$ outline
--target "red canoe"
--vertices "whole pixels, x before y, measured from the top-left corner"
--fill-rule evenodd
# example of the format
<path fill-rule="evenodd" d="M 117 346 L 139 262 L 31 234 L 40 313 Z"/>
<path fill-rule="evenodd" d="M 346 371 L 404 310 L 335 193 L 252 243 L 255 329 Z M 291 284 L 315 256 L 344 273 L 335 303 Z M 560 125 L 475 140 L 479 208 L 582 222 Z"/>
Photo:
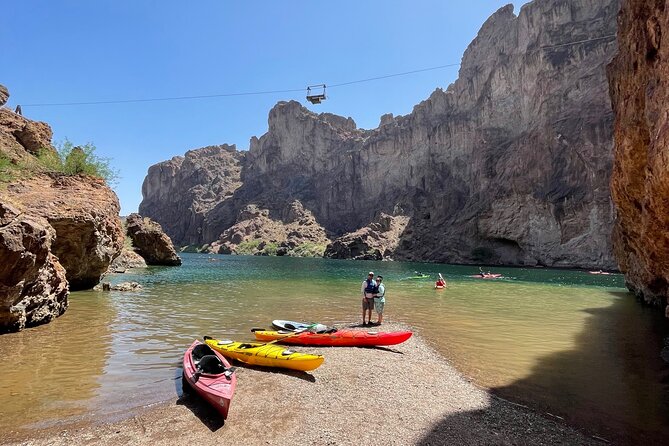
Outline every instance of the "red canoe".
<path fill-rule="evenodd" d="M 256 339 L 265 342 L 281 339 L 281 343 L 297 345 L 320 346 L 351 346 L 355 347 L 366 346 L 384 346 L 400 344 L 412 336 L 412 331 L 381 332 L 340 329 L 330 333 L 317 333 L 306 331 L 298 333 L 286 331 L 268 331 L 254 330 Z"/>
<path fill-rule="evenodd" d="M 205 344 L 195 340 L 184 354 L 183 363 L 184 380 L 202 397 L 207 401 L 222 415 L 223 419 L 227 418 L 230 403 L 236 387 L 236 377 L 234 369 L 222 355 Z"/>

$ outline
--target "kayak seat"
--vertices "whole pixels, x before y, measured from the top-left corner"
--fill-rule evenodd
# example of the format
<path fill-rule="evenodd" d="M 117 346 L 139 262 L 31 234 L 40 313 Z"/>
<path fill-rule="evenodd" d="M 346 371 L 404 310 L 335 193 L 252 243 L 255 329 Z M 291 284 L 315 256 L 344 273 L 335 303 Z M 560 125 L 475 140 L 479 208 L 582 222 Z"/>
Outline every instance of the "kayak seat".
<path fill-rule="evenodd" d="M 198 365 L 198 369 L 201 373 L 210 374 L 220 374 L 226 372 L 226 367 L 218 357 L 214 355 L 206 355 L 201 358 Z"/>

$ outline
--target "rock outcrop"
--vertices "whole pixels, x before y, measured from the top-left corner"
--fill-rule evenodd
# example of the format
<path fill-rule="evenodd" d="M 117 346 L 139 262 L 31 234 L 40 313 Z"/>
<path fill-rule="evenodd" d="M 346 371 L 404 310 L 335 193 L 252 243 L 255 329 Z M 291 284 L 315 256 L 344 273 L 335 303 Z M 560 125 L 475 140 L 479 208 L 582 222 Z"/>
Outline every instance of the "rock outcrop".
<path fill-rule="evenodd" d="M 28 326 L 45 323 L 62 314 L 68 307 L 68 288 L 64 269 L 52 253 L 51 248 L 56 233 L 45 219 L 21 213 L 18 209 L 0 201 L 0 332 L 18 331 Z"/>
<path fill-rule="evenodd" d="M 124 248 L 119 256 L 114 259 L 108 269 L 107 273 L 124 272 L 129 268 L 144 268 L 147 266 L 146 262 L 143 257 L 138 254 L 132 250 L 126 249 Z"/>
<path fill-rule="evenodd" d="M 619 52 L 609 67 L 610 90 L 615 114 L 615 159 L 611 183 L 611 191 L 617 214 L 613 234 L 614 251 L 629 288 L 648 303 L 664 305 L 669 297 L 669 189 L 669 117 L 666 112 L 669 101 L 669 45 L 666 36 L 669 31 L 669 10 L 664 0 L 625 0 L 620 14 L 618 36 Z"/>
<path fill-rule="evenodd" d="M 157 265 L 178 266 L 182 263 L 180 257 L 178 256 L 170 239 L 163 231 L 160 225 L 148 218 L 142 216 L 134 212 L 126 218 L 126 228 L 128 236 L 131 238 L 135 252 L 141 256 L 145 260 L 148 265 Z"/>
<path fill-rule="evenodd" d="M 9 93 L 7 89 L 4 85 L 0 84 L 0 107 L 6 104 L 7 101 L 9 97 Z"/>
<path fill-rule="evenodd" d="M 409 221 L 407 216 L 392 216 L 382 213 L 378 220 L 368 226 L 338 238 L 327 246 L 324 256 L 330 258 L 368 260 L 392 260 L 392 256 L 396 249 Z"/>
<path fill-rule="evenodd" d="M 123 243 L 123 235 L 119 217 L 120 206 L 118 198 L 102 179 L 84 176 L 75 176 L 35 174 L 29 178 L 22 179 L 7 186 L 6 190 L 0 193 L 0 201 L 6 200 L 19 205 L 23 212 L 46 219 L 54 230 L 56 236 L 51 248 L 66 271 L 67 278 L 71 290 L 89 289 L 96 285 L 114 258 L 120 254 Z"/>
<path fill-rule="evenodd" d="M 268 209 L 261 209 L 254 205 L 249 205 L 240 212 L 235 224 L 223 232 L 218 240 L 211 244 L 209 250 L 213 253 L 292 256 L 316 256 L 321 257 L 329 241 L 325 230 L 320 226 L 311 213 L 305 209 L 299 201 L 295 201 L 285 208 L 281 214 L 273 218 Z"/>
<path fill-rule="evenodd" d="M 4 107 L 0 107 L 0 332 L 20 330 L 27 326 L 48 322 L 66 310 L 68 301 L 68 290 L 92 288 L 121 250 L 123 236 L 118 215 L 120 207 L 117 196 L 102 180 L 84 175 L 66 176 L 45 167 L 36 155 L 43 157 L 56 157 L 57 153 L 51 142 L 52 132 L 47 124 L 26 119 Z"/>
<path fill-rule="evenodd" d="M 616 269 L 610 242 L 613 215 L 608 184 L 612 163 L 612 112 L 610 107 L 605 68 L 615 53 L 616 16 L 620 0 L 537 0 L 525 5 L 515 17 L 512 5 L 502 8 L 487 20 L 463 56 L 459 77 L 446 91 L 438 89 L 407 116 L 384 115 L 378 129 L 359 130 L 353 120 L 326 113 L 314 114 L 296 102 L 280 102 L 270 111 L 268 132 L 259 138 L 252 138 L 249 151 L 241 161 L 240 184 L 229 196 L 208 201 L 206 209 L 192 214 L 198 205 L 189 197 L 175 193 L 179 188 L 192 189 L 193 181 L 180 179 L 189 171 L 174 167 L 175 173 L 163 174 L 164 165 L 152 166 L 144 184 L 167 185 L 160 193 L 145 190 L 141 210 L 162 224 L 177 244 L 210 243 L 235 223 L 239 211 L 251 204 L 275 214 L 297 199 L 330 234 L 339 235 L 363 228 L 383 213 L 411 218 L 392 257 L 400 259 L 466 263 L 474 262 Z M 190 223 L 185 225 L 184 210 L 191 212 Z"/>

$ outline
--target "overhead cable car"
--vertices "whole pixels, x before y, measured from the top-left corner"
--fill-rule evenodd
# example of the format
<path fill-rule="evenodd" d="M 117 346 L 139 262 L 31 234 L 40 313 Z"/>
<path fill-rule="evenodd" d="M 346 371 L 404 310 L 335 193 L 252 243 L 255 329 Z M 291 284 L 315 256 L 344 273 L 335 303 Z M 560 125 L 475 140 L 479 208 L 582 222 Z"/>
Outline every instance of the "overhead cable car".
<path fill-rule="evenodd" d="M 306 99 L 313 104 L 319 104 L 326 99 L 325 90 L 327 85 L 323 84 L 319 84 L 317 85 L 307 86 L 307 94 Z"/>

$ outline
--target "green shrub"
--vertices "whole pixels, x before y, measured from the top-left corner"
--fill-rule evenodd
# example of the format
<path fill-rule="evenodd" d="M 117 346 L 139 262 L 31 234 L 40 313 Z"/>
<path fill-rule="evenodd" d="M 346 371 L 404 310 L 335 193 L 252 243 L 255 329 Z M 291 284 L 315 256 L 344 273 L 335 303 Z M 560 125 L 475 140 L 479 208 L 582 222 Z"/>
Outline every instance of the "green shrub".
<path fill-rule="evenodd" d="M 236 254 L 243 255 L 252 255 L 256 252 L 258 247 L 261 242 L 261 239 L 254 239 L 248 240 L 243 241 L 238 245 L 234 251 Z"/>
<path fill-rule="evenodd" d="M 66 175 L 88 175 L 104 179 L 107 183 L 112 184 L 117 182 L 119 176 L 118 171 L 111 167 L 109 158 L 100 157 L 95 154 L 96 148 L 93 144 L 89 143 L 82 146 L 75 146 L 68 140 L 63 141 L 65 142 L 60 143 L 56 154 L 50 150 L 44 150 L 40 151 L 38 158 L 42 166 L 46 171 L 62 173 Z"/>
<path fill-rule="evenodd" d="M 11 160 L 2 154 L 0 154 L 0 182 L 8 182 L 12 181 L 15 176 L 15 166 L 11 162 Z"/>
<path fill-rule="evenodd" d="M 288 255 L 295 257 L 323 257 L 326 247 L 326 245 L 319 244 L 311 242 L 306 242 L 297 246 L 290 251 Z"/>
<path fill-rule="evenodd" d="M 274 242 L 268 242 L 261 251 L 262 255 L 275 256 L 277 252 L 278 248 L 278 244 Z"/>

